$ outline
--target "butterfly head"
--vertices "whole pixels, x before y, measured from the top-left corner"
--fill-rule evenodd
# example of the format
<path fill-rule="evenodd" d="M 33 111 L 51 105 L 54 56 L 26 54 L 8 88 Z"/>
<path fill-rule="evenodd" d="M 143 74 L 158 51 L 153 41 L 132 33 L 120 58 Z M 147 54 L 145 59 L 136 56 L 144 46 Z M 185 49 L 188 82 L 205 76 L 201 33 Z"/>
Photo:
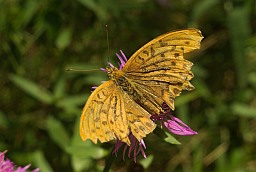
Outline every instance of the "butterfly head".
<path fill-rule="evenodd" d="M 113 66 L 114 67 L 110 66 L 107 66 L 106 68 L 106 72 L 109 78 L 113 80 L 117 80 L 115 79 L 122 77 L 123 76 L 123 72 L 117 68 Z"/>

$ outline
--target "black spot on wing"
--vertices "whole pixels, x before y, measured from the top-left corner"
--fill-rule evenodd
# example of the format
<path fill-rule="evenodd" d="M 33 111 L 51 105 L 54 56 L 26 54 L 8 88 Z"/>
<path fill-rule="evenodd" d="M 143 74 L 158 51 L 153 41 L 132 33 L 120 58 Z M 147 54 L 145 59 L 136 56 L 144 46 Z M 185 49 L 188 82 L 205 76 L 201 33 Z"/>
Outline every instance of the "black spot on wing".
<path fill-rule="evenodd" d="M 178 53 L 174 53 L 174 57 L 176 58 L 179 57 L 180 54 Z"/>

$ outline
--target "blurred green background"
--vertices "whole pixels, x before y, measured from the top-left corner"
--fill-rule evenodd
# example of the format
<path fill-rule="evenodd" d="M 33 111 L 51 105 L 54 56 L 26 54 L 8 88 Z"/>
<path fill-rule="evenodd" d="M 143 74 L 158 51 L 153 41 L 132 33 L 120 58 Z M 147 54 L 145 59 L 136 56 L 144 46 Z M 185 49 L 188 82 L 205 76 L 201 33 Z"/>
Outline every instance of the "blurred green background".
<path fill-rule="evenodd" d="M 163 171 L 183 171 L 188 172 L 215 171 L 219 172 L 234 171 L 256 171 L 256 19 L 256 0 L 96 0 L 47 0 L 43 1 L 27 0 L 0 0 L 0 132 L 0 151 L 8 150 L 7 157 L 19 165 L 25 165 L 31 163 L 33 167 L 39 167 L 42 172 L 61 171 L 102 171 L 113 148 L 114 142 L 94 145 L 90 141 L 82 142 L 79 136 L 78 124 L 82 108 L 90 94 L 90 87 L 97 85 L 107 78 L 103 72 L 89 72 L 85 73 L 65 72 L 65 68 L 88 69 L 96 69 L 107 66 L 108 52 L 105 27 L 108 23 L 110 61 L 117 66 L 117 60 L 115 53 L 121 49 L 129 57 L 144 44 L 159 35 L 169 31 L 190 27 L 200 28 L 204 36 L 201 49 L 186 56 L 194 63 L 193 70 L 195 76 L 192 82 L 196 89 L 191 92 L 183 92 L 181 96 L 177 98 L 175 115 L 181 119 L 193 129 L 199 132 L 197 136 L 183 137 L 174 136 L 183 144 L 173 145 L 165 142 L 152 133 L 145 140 L 147 147 L 146 153 L 149 157 L 145 160 L 139 155 L 137 165 L 127 158 L 123 161 L 121 152 L 111 165 L 110 171 L 146 171 L 150 172 Z"/>

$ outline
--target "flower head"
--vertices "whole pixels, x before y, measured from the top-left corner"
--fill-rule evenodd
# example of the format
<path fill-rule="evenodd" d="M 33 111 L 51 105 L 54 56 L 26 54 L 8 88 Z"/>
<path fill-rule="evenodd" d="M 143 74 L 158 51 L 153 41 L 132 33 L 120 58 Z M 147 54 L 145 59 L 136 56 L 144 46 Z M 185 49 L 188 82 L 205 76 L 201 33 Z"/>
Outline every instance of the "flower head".
<path fill-rule="evenodd" d="M 121 55 L 120 56 L 117 52 L 116 55 L 118 58 L 120 62 L 118 63 L 119 65 L 119 70 L 123 70 L 122 69 L 127 61 L 127 59 L 125 55 L 121 49 L 120 51 Z M 107 73 L 107 70 L 104 68 L 100 68 L 100 70 L 106 73 Z M 92 88 L 91 86 L 91 91 L 93 91 L 99 86 L 93 86 Z M 110 63 L 108 63 L 110 67 L 114 67 L 114 65 L 113 64 L 109 62 Z"/>
<path fill-rule="evenodd" d="M 120 56 L 117 52 L 116 55 L 120 61 L 119 66 L 119 70 L 121 70 L 124 66 L 127 61 L 128 61 L 125 55 L 121 49 L 120 51 L 121 55 Z"/>
<path fill-rule="evenodd" d="M 161 126 L 162 127 L 164 123 L 165 128 L 172 133 L 178 135 L 193 135 L 198 134 L 198 133 L 194 131 L 188 126 L 178 118 L 172 115 L 173 113 L 173 111 L 168 107 L 169 106 L 165 103 L 162 104 L 162 108 L 164 111 L 164 113 L 151 115 L 151 120 L 155 122 L 159 121 Z"/>
<path fill-rule="evenodd" d="M 136 157 L 141 153 L 144 158 L 146 158 L 146 155 L 144 149 L 146 149 L 146 146 L 142 138 L 141 141 L 138 141 L 132 133 L 130 133 L 129 137 L 131 144 L 130 146 L 129 146 L 123 142 L 119 140 L 117 140 L 114 148 L 113 152 L 117 157 L 117 153 L 120 148 L 124 145 L 125 145 L 123 152 L 123 159 L 125 159 L 125 157 L 127 149 L 128 149 L 128 158 L 134 157 L 133 158 L 135 163 L 136 161 Z"/>
<path fill-rule="evenodd" d="M 125 55 L 121 49 L 120 51 L 121 55 L 120 56 L 117 52 L 116 55 L 118 57 L 119 61 L 118 65 L 119 63 L 119 70 L 123 70 L 122 69 L 127 61 L 128 61 Z M 113 64 L 109 62 L 109 64 L 108 62 L 109 66 L 113 68 L 115 66 Z M 108 71 L 104 68 L 100 68 L 100 70 L 104 71 L 102 72 L 106 72 Z"/>
<path fill-rule="evenodd" d="M 30 165 L 24 166 L 26 167 L 17 167 L 15 171 L 15 166 L 13 162 L 8 159 L 5 160 L 4 157 L 5 159 L 5 155 L 7 151 L 3 151 L 5 152 L 0 152 L 0 172 L 25 172 L 29 169 Z M 39 168 L 35 169 L 30 172 L 39 172 Z"/>
<path fill-rule="evenodd" d="M 164 110 L 164 113 L 160 113 L 158 116 L 157 114 L 151 115 L 151 120 L 155 122 L 160 122 L 160 127 L 165 126 L 166 129 L 172 133 L 178 135 L 193 135 L 198 134 L 198 133 L 194 131 L 179 119 L 171 114 L 174 112 L 164 103 L 161 108 Z M 145 148 L 146 150 L 146 146 L 143 139 L 139 142 L 132 133 L 129 136 L 129 137 L 131 144 L 130 146 L 119 140 L 116 141 L 115 147 L 113 151 L 113 152 L 116 156 L 118 151 L 123 145 L 125 145 L 123 151 L 123 159 L 125 159 L 125 157 L 127 149 L 128 149 L 128 158 L 134 157 L 133 158 L 135 163 L 136 161 L 136 157 L 141 153 L 144 158 L 146 158 L 146 154 L 144 150 Z"/>

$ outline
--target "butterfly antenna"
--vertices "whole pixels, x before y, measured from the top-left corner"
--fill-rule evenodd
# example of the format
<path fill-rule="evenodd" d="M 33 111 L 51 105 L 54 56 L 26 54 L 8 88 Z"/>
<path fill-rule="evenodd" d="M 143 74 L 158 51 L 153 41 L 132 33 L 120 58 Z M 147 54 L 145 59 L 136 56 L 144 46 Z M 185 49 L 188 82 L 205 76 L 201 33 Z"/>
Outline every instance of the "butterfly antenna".
<path fill-rule="evenodd" d="M 92 69 L 88 70 L 78 69 L 67 68 L 66 71 L 79 72 L 85 72 L 98 71 L 102 71 L 99 69 Z"/>
<path fill-rule="evenodd" d="M 110 61 L 110 53 L 109 50 L 110 52 L 109 47 L 109 42 L 108 29 L 108 25 L 106 25 L 106 35 L 107 39 L 108 53 L 108 64 Z"/>

